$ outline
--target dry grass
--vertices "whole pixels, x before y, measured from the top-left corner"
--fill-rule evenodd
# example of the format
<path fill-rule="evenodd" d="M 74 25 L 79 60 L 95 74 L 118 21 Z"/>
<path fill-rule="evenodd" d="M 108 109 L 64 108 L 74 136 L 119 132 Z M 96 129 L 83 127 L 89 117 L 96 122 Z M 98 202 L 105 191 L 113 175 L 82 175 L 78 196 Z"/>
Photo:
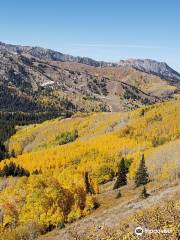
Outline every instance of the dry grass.
<path fill-rule="evenodd" d="M 170 235 L 159 234 L 161 235 L 145 235 L 140 238 L 144 240 L 157 239 L 163 240 L 166 239 L 175 240 L 175 237 L 179 221 L 180 205 L 179 199 L 180 195 L 179 193 L 180 185 L 176 182 L 172 185 L 168 183 L 161 186 L 155 183 L 148 184 L 147 188 L 150 195 L 149 199 L 142 200 L 140 197 L 141 188 L 134 189 L 132 184 L 121 189 L 122 197 L 118 199 L 115 199 L 116 192 L 109 190 L 112 188 L 113 182 L 104 185 L 101 190 L 102 192 L 99 196 L 99 200 L 101 201 L 101 205 L 99 209 L 94 212 L 89 216 L 79 221 L 68 226 L 63 230 L 50 233 L 46 236 L 42 236 L 39 240 L 56 240 L 60 239 L 77 240 L 119 240 L 123 239 L 125 240 L 138 239 L 134 234 L 135 227 L 140 226 L 150 229 L 158 229 L 169 228 L 173 229 L 173 233 Z"/>

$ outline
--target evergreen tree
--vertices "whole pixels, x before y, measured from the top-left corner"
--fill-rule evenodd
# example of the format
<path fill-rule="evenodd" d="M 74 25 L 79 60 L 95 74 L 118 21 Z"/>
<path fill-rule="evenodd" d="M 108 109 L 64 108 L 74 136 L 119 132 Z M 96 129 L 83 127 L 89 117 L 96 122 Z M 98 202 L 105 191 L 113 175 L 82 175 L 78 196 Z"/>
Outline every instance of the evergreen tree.
<path fill-rule="evenodd" d="M 116 199 L 120 198 L 122 195 L 120 190 L 118 190 L 116 197 Z"/>
<path fill-rule="evenodd" d="M 6 163 L 2 170 L 2 172 L 1 170 L 2 176 L 8 176 L 9 172 L 9 168 L 7 164 Z"/>
<path fill-rule="evenodd" d="M 9 154 L 4 144 L 5 143 L 0 142 L 0 161 L 9 157 Z"/>
<path fill-rule="evenodd" d="M 33 171 L 32 174 L 33 175 L 38 175 L 39 173 L 39 171 L 37 169 Z"/>
<path fill-rule="evenodd" d="M 85 172 L 84 179 L 85 187 L 87 195 L 88 193 L 93 194 L 94 194 L 94 190 L 91 185 L 89 181 L 89 176 L 88 172 Z"/>
<path fill-rule="evenodd" d="M 149 177 L 146 166 L 145 167 L 145 163 L 144 154 L 143 154 L 137 171 L 135 177 L 135 183 L 136 187 L 139 187 L 140 185 L 144 185 L 148 183 L 149 179 Z"/>
<path fill-rule="evenodd" d="M 149 195 L 147 192 L 146 187 L 144 185 L 141 195 L 141 197 L 144 198 L 144 199 L 148 197 Z"/>
<path fill-rule="evenodd" d="M 11 153 L 11 157 L 15 158 L 16 156 L 14 149 L 13 149 Z"/>
<path fill-rule="evenodd" d="M 0 170 L 0 176 L 2 177 L 7 176 L 5 177 L 11 176 L 15 177 L 17 176 L 22 177 L 20 176 L 25 176 L 29 177 L 30 175 L 29 171 L 18 165 L 17 167 L 16 164 L 12 162 L 10 162 L 8 166 L 7 164 L 5 165 L 4 166 L 2 170 Z"/>
<path fill-rule="evenodd" d="M 126 167 L 124 158 L 121 159 L 123 160 L 121 160 L 119 165 L 117 179 L 114 185 L 113 189 L 116 189 L 127 184 L 127 175 L 126 177 L 127 173 L 127 169 Z"/>

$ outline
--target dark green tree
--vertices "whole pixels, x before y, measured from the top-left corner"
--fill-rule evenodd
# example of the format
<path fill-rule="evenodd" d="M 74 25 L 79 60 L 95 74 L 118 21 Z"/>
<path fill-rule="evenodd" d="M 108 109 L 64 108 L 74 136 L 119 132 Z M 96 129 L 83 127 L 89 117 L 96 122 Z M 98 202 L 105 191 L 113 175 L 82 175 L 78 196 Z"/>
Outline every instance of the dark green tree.
<path fill-rule="evenodd" d="M 11 176 L 15 177 L 17 176 L 22 177 L 20 176 L 25 176 L 29 177 L 30 175 L 29 171 L 25 169 L 24 168 L 19 166 L 20 165 L 16 166 L 17 165 L 13 162 L 10 162 L 8 166 L 6 163 L 1 171 L 0 169 L 0 177 L 6 177 Z"/>
<path fill-rule="evenodd" d="M 33 171 L 32 174 L 33 175 L 38 175 L 39 173 L 39 171 L 37 169 Z"/>
<path fill-rule="evenodd" d="M 135 183 L 136 187 L 139 187 L 140 185 L 144 185 L 148 183 L 149 179 L 149 177 L 146 166 L 145 167 L 145 163 L 144 154 L 143 154 L 137 171 L 135 177 Z"/>
<path fill-rule="evenodd" d="M 15 158 L 16 156 L 14 149 L 13 149 L 11 153 L 11 157 Z"/>
<path fill-rule="evenodd" d="M 142 191 L 141 194 L 141 198 L 145 198 L 144 199 L 148 197 L 149 195 L 147 192 L 146 187 L 144 186 Z"/>
<path fill-rule="evenodd" d="M 9 157 L 9 154 L 5 146 L 1 141 L 0 143 L 0 161 Z"/>
<path fill-rule="evenodd" d="M 90 183 L 89 178 L 89 173 L 87 172 L 85 172 L 84 177 L 84 182 L 87 195 L 88 194 L 94 194 L 94 190 Z"/>
<path fill-rule="evenodd" d="M 116 195 L 116 199 L 120 198 L 122 195 L 120 189 L 119 189 Z"/>
<path fill-rule="evenodd" d="M 118 169 L 117 179 L 114 185 L 113 189 L 118 189 L 118 188 L 127 184 L 127 169 L 126 167 L 124 158 L 122 158 L 122 160 L 120 162 Z"/>

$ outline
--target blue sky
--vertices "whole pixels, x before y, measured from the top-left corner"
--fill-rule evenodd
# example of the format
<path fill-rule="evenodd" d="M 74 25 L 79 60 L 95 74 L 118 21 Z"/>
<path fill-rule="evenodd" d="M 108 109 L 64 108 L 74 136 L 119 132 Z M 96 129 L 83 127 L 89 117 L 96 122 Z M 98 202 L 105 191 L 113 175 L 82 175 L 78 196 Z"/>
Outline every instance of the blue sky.
<path fill-rule="evenodd" d="M 0 41 L 15 44 L 38 46 L 49 48 L 74 55 L 87 56 L 98 60 L 113 61 L 117 61 L 121 59 L 136 58 L 150 58 L 166 62 L 175 69 L 180 72 L 180 0 L 96 0 L 32 0 L 28 1 L 18 0 L 5 0 L 0 2 Z"/>

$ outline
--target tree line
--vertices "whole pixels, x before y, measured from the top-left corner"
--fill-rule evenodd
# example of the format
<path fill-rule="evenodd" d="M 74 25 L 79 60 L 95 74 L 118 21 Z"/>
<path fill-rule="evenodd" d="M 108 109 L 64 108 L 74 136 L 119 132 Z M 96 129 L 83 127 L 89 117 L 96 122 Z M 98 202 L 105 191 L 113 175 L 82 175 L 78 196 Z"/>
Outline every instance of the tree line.
<path fill-rule="evenodd" d="M 25 176 L 29 177 L 30 175 L 29 171 L 26 169 L 20 166 L 15 164 L 14 162 L 10 162 L 9 164 L 5 164 L 3 168 L 1 169 L 0 170 L 0 177 L 9 177 L 7 176 L 20 177 Z"/>

